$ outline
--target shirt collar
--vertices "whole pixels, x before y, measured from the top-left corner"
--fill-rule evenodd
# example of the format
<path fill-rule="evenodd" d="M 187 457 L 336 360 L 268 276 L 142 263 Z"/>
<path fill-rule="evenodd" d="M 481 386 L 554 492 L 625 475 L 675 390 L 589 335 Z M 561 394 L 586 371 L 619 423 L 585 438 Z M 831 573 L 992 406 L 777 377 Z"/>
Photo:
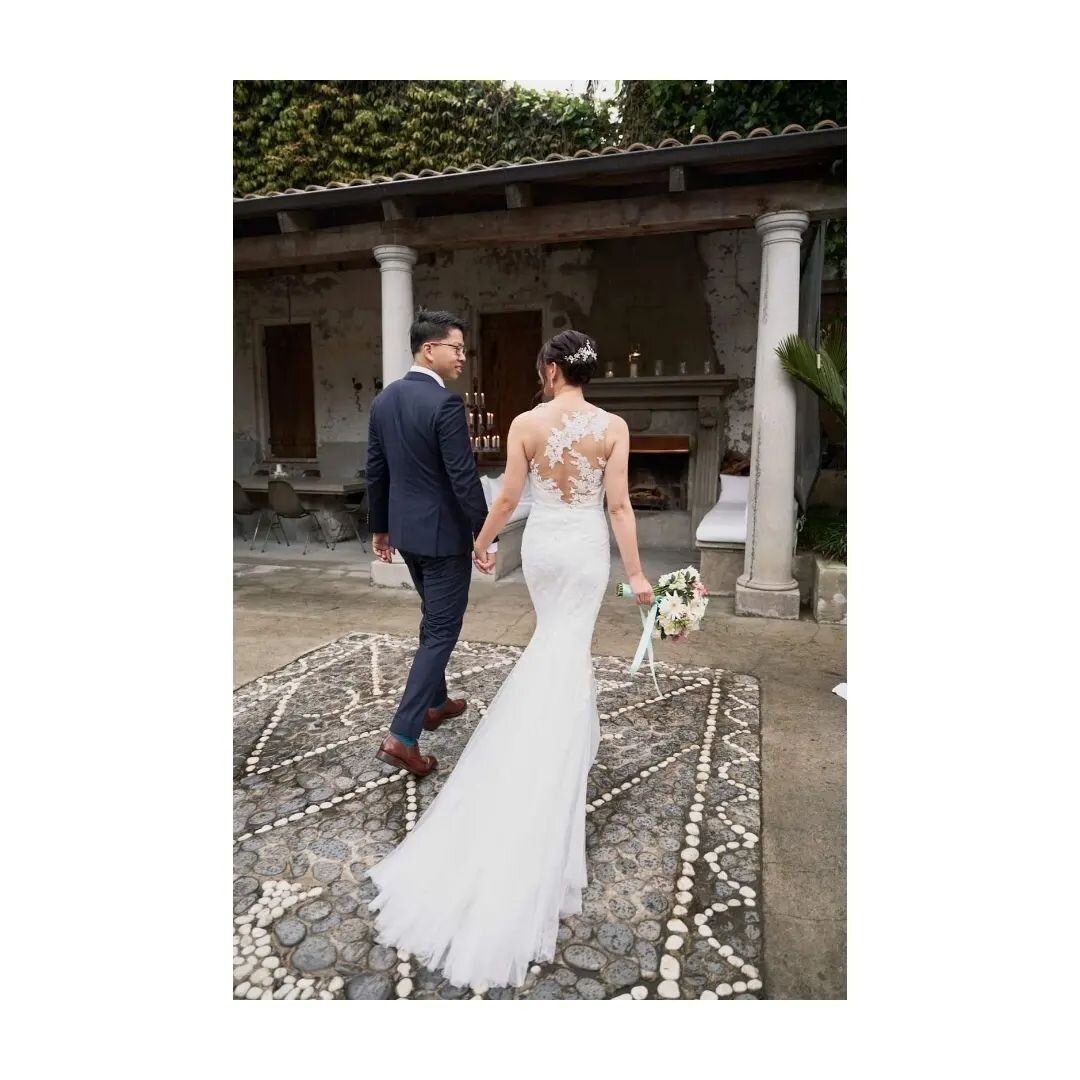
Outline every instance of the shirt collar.
<path fill-rule="evenodd" d="M 423 373 L 429 376 L 437 382 L 441 386 L 445 388 L 445 383 L 441 376 L 433 370 L 414 364 L 410 369 L 410 371 Z"/>

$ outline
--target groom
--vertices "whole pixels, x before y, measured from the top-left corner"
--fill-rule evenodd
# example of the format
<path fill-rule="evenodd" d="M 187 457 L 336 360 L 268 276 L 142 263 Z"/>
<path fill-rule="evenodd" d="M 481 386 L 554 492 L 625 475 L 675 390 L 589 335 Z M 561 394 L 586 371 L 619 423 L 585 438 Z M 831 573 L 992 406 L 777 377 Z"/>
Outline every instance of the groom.
<path fill-rule="evenodd" d="M 486 574 L 494 568 L 496 544 L 490 546 L 486 558 L 473 558 L 473 540 L 482 528 L 488 512 L 471 447 L 465 410 L 461 397 L 446 389 L 446 381 L 459 378 L 465 359 L 463 320 L 450 312 L 421 311 L 409 329 L 414 362 L 409 372 L 380 391 L 371 408 L 366 477 L 373 548 L 378 558 L 389 563 L 397 549 L 407 567 L 421 602 L 420 643 L 389 733 L 376 755 L 380 761 L 422 777 L 437 767 L 436 757 L 419 753 L 418 743 L 422 730 L 435 730 L 444 720 L 463 714 L 467 701 L 447 699 L 445 668 L 458 639 L 468 599 L 472 561 Z"/>

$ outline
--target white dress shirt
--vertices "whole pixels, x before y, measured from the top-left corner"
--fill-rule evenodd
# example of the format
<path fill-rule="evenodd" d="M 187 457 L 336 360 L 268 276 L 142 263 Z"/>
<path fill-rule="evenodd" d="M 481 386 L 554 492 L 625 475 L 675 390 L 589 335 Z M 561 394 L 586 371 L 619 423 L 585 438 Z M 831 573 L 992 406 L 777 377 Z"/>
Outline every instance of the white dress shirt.
<path fill-rule="evenodd" d="M 441 386 L 445 388 L 445 383 L 441 376 L 436 372 L 428 368 L 415 364 L 410 367 L 410 372 L 420 372 L 429 376 L 433 379 Z M 487 554 L 493 554 L 497 552 L 498 548 L 498 541 L 490 543 L 487 549 Z"/>

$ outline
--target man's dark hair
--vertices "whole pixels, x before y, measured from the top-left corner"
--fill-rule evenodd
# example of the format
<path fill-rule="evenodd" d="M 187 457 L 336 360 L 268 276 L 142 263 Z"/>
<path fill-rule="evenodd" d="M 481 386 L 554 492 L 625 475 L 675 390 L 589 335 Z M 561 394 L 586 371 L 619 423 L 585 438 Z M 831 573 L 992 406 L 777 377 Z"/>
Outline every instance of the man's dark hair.
<path fill-rule="evenodd" d="M 412 354 L 417 354 L 424 343 L 444 340 L 449 331 L 456 328 L 464 334 L 465 330 L 465 323 L 458 315 L 445 311 L 430 311 L 421 309 L 412 323 L 410 330 L 410 343 Z"/>

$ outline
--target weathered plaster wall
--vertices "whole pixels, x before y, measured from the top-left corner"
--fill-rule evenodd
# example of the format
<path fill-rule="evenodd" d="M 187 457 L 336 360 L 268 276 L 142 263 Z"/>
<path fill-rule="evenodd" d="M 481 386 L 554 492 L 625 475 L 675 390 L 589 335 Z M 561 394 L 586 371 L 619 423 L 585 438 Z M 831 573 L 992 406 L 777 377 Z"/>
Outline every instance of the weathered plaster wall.
<path fill-rule="evenodd" d="M 595 244 L 594 261 L 598 282 L 595 301 L 589 320 L 589 331 L 597 340 L 602 363 L 614 358 L 615 375 L 629 376 L 628 355 L 636 345 L 643 355 L 639 375 L 651 374 L 658 358 L 664 375 L 678 374 L 680 363 L 686 363 L 687 374 L 702 375 L 707 359 L 714 373 L 716 360 L 702 286 L 703 270 L 692 234 L 627 239 Z"/>
<path fill-rule="evenodd" d="M 739 389 L 726 400 L 727 416 L 726 444 L 728 448 L 749 455 L 752 429 L 753 385 L 756 357 L 757 319 L 761 248 L 758 235 L 751 229 L 700 234 L 696 237 L 703 273 L 704 296 L 719 370 L 739 381 Z"/>
<path fill-rule="evenodd" d="M 458 311 L 470 325 L 469 346 L 474 347 L 481 313 L 535 308 L 542 311 L 544 337 L 573 326 L 597 337 L 602 362 L 613 352 L 621 375 L 631 346 L 640 344 L 648 371 L 656 349 L 665 352 L 665 371 L 674 373 L 681 358 L 693 374 L 703 370 L 705 357 L 711 355 L 715 369 L 741 379 L 740 389 L 728 409 L 728 445 L 749 450 L 760 249 L 754 233 L 744 231 L 502 251 L 482 250 L 442 253 L 419 263 L 414 272 L 414 301 L 419 305 Z M 381 371 L 380 286 L 378 269 L 236 281 L 234 293 L 234 470 L 246 473 L 266 445 L 262 329 L 268 323 L 289 321 L 311 322 L 318 452 L 325 474 L 352 475 L 365 461 L 369 409 Z M 457 386 L 463 391 L 472 384 L 472 361 Z"/>

